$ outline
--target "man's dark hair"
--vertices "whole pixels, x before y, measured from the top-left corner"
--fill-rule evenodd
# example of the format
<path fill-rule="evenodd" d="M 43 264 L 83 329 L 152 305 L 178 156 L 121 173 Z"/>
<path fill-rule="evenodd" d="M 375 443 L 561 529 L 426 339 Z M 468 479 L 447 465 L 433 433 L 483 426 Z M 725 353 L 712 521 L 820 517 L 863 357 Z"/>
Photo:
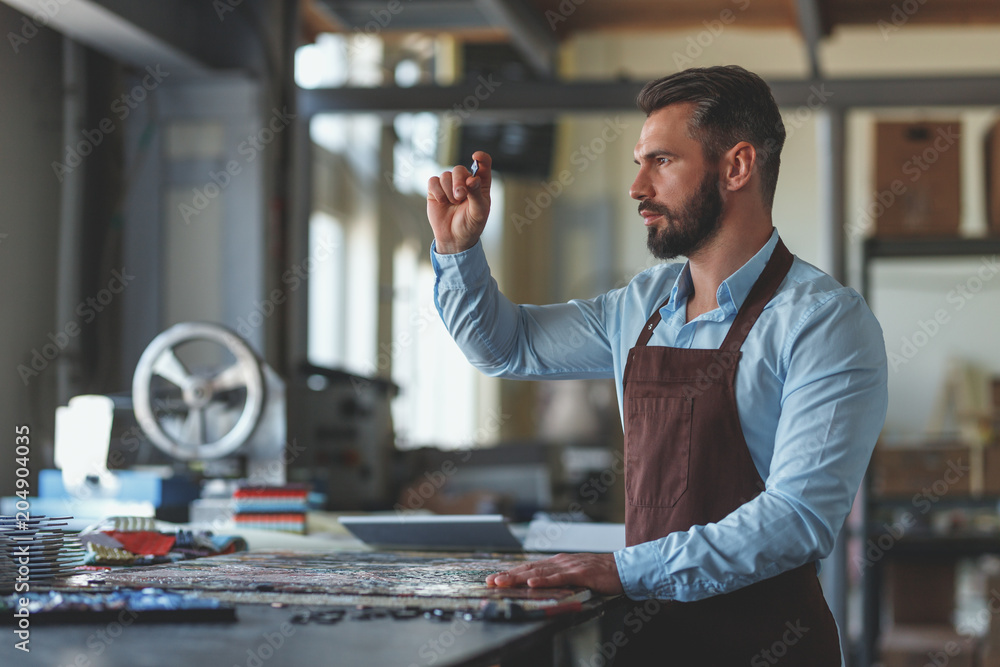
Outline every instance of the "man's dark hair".
<path fill-rule="evenodd" d="M 717 160 L 725 152 L 741 141 L 746 141 L 755 147 L 757 164 L 761 178 L 761 193 L 766 209 L 772 208 L 780 162 L 780 155 L 786 136 L 785 130 L 777 105 L 767 84 L 758 76 L 739 66 L 731 65 L 705 68 L 691 68 L 650 82 L 644 86 L 637 99 L 638 107 L 648 116 L 658 110 L 673 104 L 689 102 L 696 104 L 690 123 L 689 136 L 701 142 L 707 160 Z"/>

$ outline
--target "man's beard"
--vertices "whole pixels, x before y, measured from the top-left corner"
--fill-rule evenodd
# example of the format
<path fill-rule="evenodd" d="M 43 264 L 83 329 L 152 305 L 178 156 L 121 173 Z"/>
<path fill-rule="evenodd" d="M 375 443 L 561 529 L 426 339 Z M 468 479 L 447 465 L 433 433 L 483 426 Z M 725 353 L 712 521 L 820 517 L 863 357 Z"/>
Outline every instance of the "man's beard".
<path fill-rule="evenodd" d="M 645 199 L 639 206 L 639 212 L 650 211 L 663 215 L 666 222 L 661 228 L 652 225 L 648 230 L 647 247 L 655 258 L 663 260 L 672 259 L 678 256 L 689 256 L 704 247 L 718 232 L 722 215 L 723 202 L 718 186 L 718 172 L 711 172 L 706 174 L 697 193 L 686 201 L 677 212 L 665 206 Z"/>

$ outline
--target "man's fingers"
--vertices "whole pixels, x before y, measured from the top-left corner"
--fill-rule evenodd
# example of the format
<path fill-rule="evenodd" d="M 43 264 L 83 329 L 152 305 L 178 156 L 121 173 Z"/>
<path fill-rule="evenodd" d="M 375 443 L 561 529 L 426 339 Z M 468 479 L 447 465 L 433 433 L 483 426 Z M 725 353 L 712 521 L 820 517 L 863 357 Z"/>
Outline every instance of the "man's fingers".
<path fill-rule="evenodd" d="M 442 190 L 449 202 L 453 204 L 458 203 L 459 200 L 454 196 L 452 172 L 443 172 L 440 177 L 440 182 Z"/>
<path fill-rule="evenodd" d="M 492 586 L 506 587 L 525 586 L 534 588 L 549 587 L 583 586 L 599 592 L 611 594 L 622 594 L 622 589 L 613 555 L 609 554 L 560 554 L 544 560 L 523 564 L 506 571 L 493 574 L 487 577 L 487 583 Z"/>
<path fill-rule="evenodd" d="M 556 573 L 548 575 L 534 576 L 528 577 L 526 582 L 529 587 L 555 587 L 573 584 L 572 583 L 566 573 Z"/>
<path fill-rule="evenodd" d="M 547 570 L 535 569 L 518 572 L 496 573 L 491 583 L 488 578 L 488 584 L 500 587 L 526 586 L 533 587 L 553 587 L 573 584 L 571 573 Z"/>
<path fill-rule="evenodd" d="M 491 585 L 499 587 L 511 587 L 525 585 L 527 582 L 529 575 L 527 574 L 501 573 L 495 576 Z"/>
<path fill-rule="evenodd" d="M 506 571 L 488 575 L 486 581 L 487 585 L 501 587 L 530 586 L 539 584 L 532 584 L 532 579 L 541 581 L 552 576 L 558 576 L 558 570 L 546 561 L 527 563 L 512 568 Z M 556 584 L 547 584 L 551 586 Z"/>
<path fill-rule="evenodd" d="M 505 571 L 501 572 L 493 573 L 487 576 L 486 581 L 487 585 L 496 585 L 496 579 L 500 577 L 507 576 L 508 572 Z"/>
<path fill-rule="evenodd" d="M 480 189 L 484 190 L 488 193 L 491 183 L 492 169 L 491 171 L 492 159 L 490 155 L 483 151 L 477 151 L 473 153 L 472 158 L 479 164 L 479 168 L 477 172 L 476 177 L 480 183 L 479 187 L 474 189 Z"/>
<path fill-rule="evenodd" d="M 433 199 L 441 203 L 445 203 L 450 201 L 445 193 L 440 181 L 440 177 L 434 176 L 429 179 L 428 184 L 428 197 Z"/>
<path fill-rule="evenodd" d="M 468 194 L 468 182 L 471 175 L 469 171 L 464 166 L 459 165 L 451 172 L 453 184 L 453 196 L 458 201 L 464 200 Z"/>
<path fill-rule="evenodd" d="M 511 568 L 508 570 L 488 575 L 486 579 L 486 585 L 495 586 L 507 587 L 526 584 L 528 576 L 535 564 L 533 563 L 526 563 Z"/>

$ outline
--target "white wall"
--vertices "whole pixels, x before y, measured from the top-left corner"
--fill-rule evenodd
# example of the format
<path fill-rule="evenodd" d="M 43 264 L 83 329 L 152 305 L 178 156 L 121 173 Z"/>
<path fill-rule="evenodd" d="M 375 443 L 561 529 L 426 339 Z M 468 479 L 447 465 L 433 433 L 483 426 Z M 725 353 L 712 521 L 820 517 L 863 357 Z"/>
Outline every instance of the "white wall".
<path fill-rule="evenodd" d="M 821 45 L 820 56 L 828 77 L 869 76 L 944 76 L 949 74 L 986 75 L 1000 73 L 1000 27 L 968 25 L 948 27 L 904 24 L 897 26 L 887 18 L 883 25 L 841 27 Z"/>
<path fill-rule="evenodd" d="M 1000 375 L 1000 266 L 993 255 L 958 259 L 910 260 L 880 260 L 873 269 L 871 305 L 883 327 L 889 359 L 889 381 L 890 403 L 885 430 L 887 435 L 908 436 L 937 430 L 935 419 L 950 358 L 971 363 L 994 375 Z"/>

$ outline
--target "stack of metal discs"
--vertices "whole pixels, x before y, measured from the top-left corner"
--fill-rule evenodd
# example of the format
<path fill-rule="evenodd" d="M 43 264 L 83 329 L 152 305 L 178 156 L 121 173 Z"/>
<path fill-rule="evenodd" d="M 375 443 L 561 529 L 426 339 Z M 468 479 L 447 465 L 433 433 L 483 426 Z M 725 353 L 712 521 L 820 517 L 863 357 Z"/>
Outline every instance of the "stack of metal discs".
<path fill-rule="evenodd" d="M 14 581 L 17 575 L 16 567 L 7 555 L 9 550 L 9 539 L 4 535 L 0 533 L 0 595 L 7 595 L 14 592 Z"/>
<path fill-rule="evenodd" d="M 16 582 L 37 581 L 72 573 L 75 568 L 83 563 L 85 552 L 77 537 L 63 533 L 61 528 L 69 517 L 52 517 L 36 516 L 27 519 L 0 515 L 0 594 L 13 592 Z"/>

